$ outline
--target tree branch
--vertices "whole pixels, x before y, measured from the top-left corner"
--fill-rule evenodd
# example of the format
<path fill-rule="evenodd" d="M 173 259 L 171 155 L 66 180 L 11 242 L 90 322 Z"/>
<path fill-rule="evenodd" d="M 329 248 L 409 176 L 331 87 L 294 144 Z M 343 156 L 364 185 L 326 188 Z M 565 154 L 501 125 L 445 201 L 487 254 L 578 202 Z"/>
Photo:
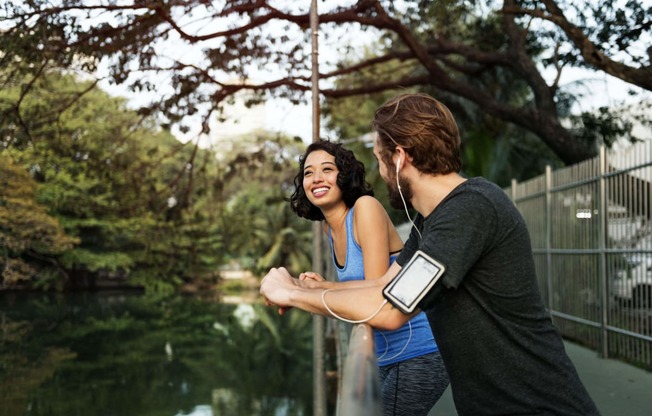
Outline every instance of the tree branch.
<path fill-rule="evenodd" d="M 587 64 L 603 71 L 608 74 L 627 82 L 635 84 L 652 92 L 652 67 L 649 63 L 646 67 L 635 68 L 614 60 L 601 51 L 599 47 L 593 42 L 589 38 L 580 28 L 570 22 L 566 17 L 563 12 L 553 0 L 542 0 L 548 12 L 546 14 L 543 10 L 533 9 L 526 9 L 512 5 L 503 8 L 504 13 L 516 15 L 526 15 L 542 19 L 553 23 L 557 26 L 567 35 L 569 39 L 578 49 Z"/>

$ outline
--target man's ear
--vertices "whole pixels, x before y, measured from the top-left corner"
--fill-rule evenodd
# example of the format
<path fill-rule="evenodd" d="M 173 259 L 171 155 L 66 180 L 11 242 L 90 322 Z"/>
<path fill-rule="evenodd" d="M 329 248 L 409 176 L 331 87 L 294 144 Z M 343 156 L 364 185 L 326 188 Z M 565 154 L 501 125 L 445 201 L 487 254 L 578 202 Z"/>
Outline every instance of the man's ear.
<path fill-rule="evenodd" d="M 400 168 L 405 166 L 405 161 L 408 156 L 404 149 L 402 147 L 398 146 L 396 147 L 396 151 L 398 154 L 398 159 L 396 163 L 397 169 L 397 174 Z"/>

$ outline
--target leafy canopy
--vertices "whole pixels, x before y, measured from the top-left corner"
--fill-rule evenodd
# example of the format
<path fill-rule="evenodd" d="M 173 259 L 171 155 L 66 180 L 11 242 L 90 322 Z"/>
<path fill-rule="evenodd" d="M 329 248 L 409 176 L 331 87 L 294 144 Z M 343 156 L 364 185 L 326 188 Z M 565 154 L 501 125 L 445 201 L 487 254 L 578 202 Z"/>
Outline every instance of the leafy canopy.
<path fill-rule="evenodd" d="M 601 111 L 598 116 L 583 116 L 594 110 L 578 107 L 578 102 L 592 93 L 591 86 L 574 92 L 561 83 L 564 74 L 573 69 L 585 69 L 596 78 L 610 77 L 624 81 L 633 95 L 652 91 L 652 71 L 649 54 L 651 5 L 635 0 L 581 1 L 553 0 L 538 1 L 528 0 L 419 1 L 363 0 L 318 3 L 320 47 L 334 53 L 320 53 L 321 98 L 334 99 L 412 88 L 427 89 L 436 96 L 452 95 L 494 118 L 531 132 L 566 163 L 574 163 L 595 155 L 597 144 L 608 143 L 625 130 L 627 138 L 634 139 L 621 114 Z M 199 119 L 205 133 L 213 116 L 243 90 L 251 93 L 249 105 L 277 95 L 299 103 L 311 88 L 309 2 L 234 0 L 209 1 L 205 0 L 134 2 L 72 0 L 55 2 L 1 0 L 0 7 L 5 17 L 1 35 L 2 63 L 26 62 L 19 72 L 37 78 L 50 66 L 94 73 L 95 69 L 109 67 L 99 75 L 149 98 L 140 114 L 162 114 L 164 123 L 182 123 L 190 117 Z M 368 39 L 370 53 L 358 54 L 353 37 Z M 360 73 L 376 75 L 356 77 L 359 82 L 337 83 L 344 76 Z M 387 62 L 401 70 L 387 72 Z M 31 82 L 26 82 L 22 95 L 29 93 Z M 571 119 L 567 109 L 575 111 Z"/>

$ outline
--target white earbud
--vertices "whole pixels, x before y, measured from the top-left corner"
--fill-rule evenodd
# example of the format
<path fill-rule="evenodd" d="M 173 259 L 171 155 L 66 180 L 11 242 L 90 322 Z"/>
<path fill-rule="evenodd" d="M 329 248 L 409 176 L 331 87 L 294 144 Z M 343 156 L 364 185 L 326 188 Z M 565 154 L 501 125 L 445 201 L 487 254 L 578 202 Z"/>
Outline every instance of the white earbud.
<path fill-rule="evenodd" d="M 401 161 L 401 159 L 400 158 L 397 162 L 396 169 L 396 177 L 397 187 L 399 191 L 399 193 L 401 189 L 399 181 L 399 172 Z"/>

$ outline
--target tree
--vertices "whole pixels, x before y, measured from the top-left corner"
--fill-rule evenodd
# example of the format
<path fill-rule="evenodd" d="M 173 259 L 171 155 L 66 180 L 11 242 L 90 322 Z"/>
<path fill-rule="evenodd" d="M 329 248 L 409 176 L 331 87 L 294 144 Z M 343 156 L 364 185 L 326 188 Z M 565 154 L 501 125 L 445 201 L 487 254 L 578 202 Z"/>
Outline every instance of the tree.
<path fill-rule="evenodd" d="M 620 115 L 606 112 L 590 118 L 592 124 L 584 126 L 582 112 L 567 120 L 567 110 L 579 97 L 560 84 L 561 75 L 570 68 L 581 68 L 615 77 L 629 83 L 634 94 L 652 90 L 652 71 L 649 54 L 642 45 L 649 45 L 652 8 L 636 0 L 602 1 L 504 0 L 501 5 L 493 1 L 403 1 L 362 0 L 332 7 L 320 2 L 321 34 L 336 37 L 351 30 L 376 33 L 375 55 L 347 62 L 325 63 L 320 78 L 325 85 L 351 73 L 378 68 L 391 61 L 405 69 L 395 73 L 377 71 L 378 77 L 343 89 L 327 87 L 320 91 L 326 99 L 346 97 L 413 87 L 424 88 L 461 98 L 491 116 L 533 133 L 565 163 L 574 163 L 595 155 L 597 142 L 608 141 L 617 133 L 595 134 L 596 124 L 610 126 Z M 158 92 L 154 99 L 140 110 L 142 114 L 163 113 L 166 123 L 177 123 L 189 115 L 201 115 L 205 133 L 211 117 L 240 91 L 253 91 L 252 104 L 273 95 L 299 101 L 310 88 L 308 3 L 249 0 L 207 1 L 203 0 L 118 3 L 108 0 L 97 2 L 72 0 L 61 3 L 0 1 L 5 17 L 1 63 L 20 61 L 33 64 L 22 69 L 36 78 L 49 66 L 95 70 L 103 58 L 111 62 L 109 76 L 114 83 L 128 85 L 133 92 Z M 279 75 L 259 77 L 259 82 L 251 81 L 262 68 L 274 68 Z M 340 44 L 337 56 L 349 57 L 354 53 L 347 44 Z M 166 74 L 170 81 L 166 90 L 161 89 L 161 78 L 152 74 Z M 190 45 L 203 50 L 201 55 L 173 53 L 190 50 Z M 22 95 L 30 93 L 30 82 L 26 83 Z"/>
<path fill-rule="evenodd" d="M 538 175 L 543 171 L 546 165 L 555 166 L 563 165 L 556 155 L 539 140 L 530 131 L 491 116 L 458 96 L 446 93 L 438 93 L 428 87 L 421 90 L 435 95 L 454 112 L 462 140 L 461 146 L 462 166 L 463 173 L 468 176 L 482 176 L 502 186 L 509 186 L 512 179 L 522 181 Z M 386 200 L 386 191 L 384 182 L 377 173 L 377 162 L 369 149 L 372 137 L 364 134 L 369 131 L 369 125 L 376 109 L 391 96 L 392 92 L 383 92 L 360 96 L 345 97 L 337 100 L 328 100 L 323 107 L 326 125 L 348 144 L 363 161 L 368 168 L 367 177 L 382 201 Z M 340 77 L 334 85 L 339 89 L 345 89 L 357 84 L 372 83 L 382 73 L 394 73 L 405 70 L 399 65 L 389 62 L 376 67 Z M 511 92 L 515 97 L 519 92 L 524 96 L 528 94 L 523 88 L 518 92 L 514 86 Z M 403 221 L 405 216 L 402 212 L 398 217 L 390 210 L 393 219 Z M 358 144 L 361 136 L 365 137 L 364 147 Z M 407 91 L 418 92 L 415 86 Z M 501 87 L 497 83 L 495 88 Z"/>
<path fill-rule="evenodd" d="M 181 143 L 168 132 L 125 108 L 124 99 L 111 97 L 72 76 L 50 71 L 32 84 L 32 93 L 21 98 L 20 113 L 5 111 L 6 117 L 0 120 L 0 129 L 3 133 L 0 155 L 8 158 L 40 187 L 32 196 L 78 244 L 58 251 L 48 268 L 34 260 L 32 245 L 53 246 L 51 238 L 34 219 L 40 211 L 22 202 L 15 207 L 24 208 L 19 212 L 7 212 L 6 236 L 2 245 L 10 247 L 9 259 L 22 258 L 27 267 L 14 269 L 23 279 L 44 287 L 61 287 L 79 284 L 92 286 L 99 275 L 155 289 L 167 290 L 187 280 L 216 279 L 216 270 L 222 259 L 222 234 L 211 206 L 219 196 L 214 190 L 219 181 L 215 155 L 194 145 Z M 20 95 L 23 78 L 13 77 L 0 92 L 0 111 L 12 108 L 11 103 Z M 29 246 L 13 244 L 13 240 L 25 241 L 23 230 L 32 227 L 34 243 Z M 40 265 L 38 274 L 31 270 Z"/>
<path fill-rule="evenodd" d="M 36 200 L 37 184 L 24 169 L 14 164 L 12 160 L 0 154 L 0 286 L 13 287 L 29 282 L 33 276 L 38 276 L 47 281 L 52 273 L 48 273 L 48 267 L 64 273 L 57 256 L 79 243 L 78 239 L 67 236 L 56 218 L 48 214 L 47 209 Z"/>
<path fill-rule="evenodd" d="M 27 177 L 41 185 L 33 197 L 61 223 L 62 230 L 76 238 L 77 245 L 59 253 L 53 281 L 35 280 L 39 285 L 59 287 L 81 282 L 92 285 L 98 276 L 116 278 L 157 290 L 168 290 L 186 281 L 215 283 L 219 266 L 232 259 L 243 260 L 243 265 L 258 270 L 255 259 L 281 260 L 301 270 L 309 267 L 310 223 L 291 214 L 285 198 L 292 189 L 297 160 L 305 145 L 301 140 L 259 131 L 221 143 L 218 154 L 198 147 L 196 143 L 181 143 L 168 132 L 124 107 L 124 99 L 112 97 L 73 76 L 53 72 L 36 80 L 31 93 L 23 98 L 19 115 L 8 110 L 0 123 L 2 138 L 0 156 L 11 157 Z M 21 78 L 16 77 L 0 94 L 0 111 L 7 109 L 20 93 Z M 7 217 L 7 239 L 16 237 L 20 229 L 10 228 L 13 211 Z M 29 281 L 30 275 L 26 268 L 21 278 Z M 28 127 L 19 128 L 21 118 Z"/>

